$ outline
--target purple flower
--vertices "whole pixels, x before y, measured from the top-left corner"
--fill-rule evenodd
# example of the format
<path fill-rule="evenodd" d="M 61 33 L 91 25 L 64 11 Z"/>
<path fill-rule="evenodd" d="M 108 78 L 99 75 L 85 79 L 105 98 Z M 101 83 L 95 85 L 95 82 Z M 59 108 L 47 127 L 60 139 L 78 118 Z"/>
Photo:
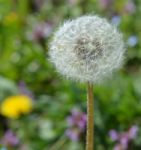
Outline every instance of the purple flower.
<path fill-rule="evenodd" d="M 133 1 L 129 0 L 125 5 L 125 8 L 124 8 L 127 13 L 134 13 L 136 9 L 135 5 Z"/>
<path fill-rule="evenodd" d="M 128 148 L 129 138 L 128 134 L 126 133 L 122 133 L 124 134 L 121 134 L 119 139 L 120 143 L 122 146 L 124 150 L 126 150 Z"/>
<path fill-rule="evenodd" d="M 34 3 L 37 8 L 40 9 L 41 5 L 42 6 L 44 2 L 44 0 L 34 0 Z"/>
<path fill-rule="evenodd" d="M 31 0 L 30 2 L 32 10 L 35 12 L 39 11 L 42 7 L 45 1 L 43 0 Z"/>
<path fill-rule="evenodd" d="M 71 113 L 72 113 L 71 116 L 68 117 L 67 120 L 69 126 L 76 126 L 83 130 L 85 129 L 86 123 L 86 117 L 87 119 L 86 114 L 83 113 L 76 109 L 73 109 Z"/>
<path fill-rule="evenodd" d="M 121 17 L 117 15 L 116 15 L 114 16 L 113 16 L 111 20 L 112 24 L 115 24 L 113 25 L 118 26 L 119 25 L 121 21 Z"/>
<path fill-rule="evenodd" d="M 79 1 L 80 0 L 68 0 L 68 4 L 72 6 L 76 5 Z"/>
<path fill-rule="evenodd" d="M 128 132 L 130 140 L 131 139 L 135 139 L 137 135 L 138 129 L 139 128 L 135 125 L 131 127 Z"/>
<path fill-rule="evenodd" d="M 67 129 L 65 133 L 67 137 L 68 137 L 73 141 L 78 141 L 79 139 L 79 134 L 80 134 L 77 129 Z"/>
<path fill-rule="evenodd" d="M 113 141 L 117 141 L 118 143 L 115 145 L 114 150 L 126 150 L 128 149 L 128 145 L 130 141 L 136 138 L 138 130 L 138 127 L 135 125 L 131 127 L 128 131 L 120 133 L 118 133 L 114 130 L 110 130 L 109 134 L 111 138 Z"/>
<path fill-rule="evenodd" d="M 10 130 L 6 131 L 5 135 L 3 137 L 0 141 L 1 144 L 7 146 L 17 146 L 19 144 L 19 140 L 15 134 Z"/>
<path fill-rule="evenodd" d="M 32 98 L 33 98 L 33 96 L 32 92 L 28 89 L 27 88 L 26 83 L 24 81 L 20 81 L 19 84 L 19 92 L 22 94 L 24 94 Z"/>
<path fill-rule="evenodd" d="M 127 42 L 129 46 L 134 47 L 138 42 L 138 37 L 135 35 L 133 35 L 129 37 Z"/>
<path fill-rule="evenodd" d="M 80 110 L 74 109 L 71 111 L 71 115 L 69 117 L 68 115 L 67 121 L 68 125 L 68 129 L 66 131 L 66 135 L 72 140 L 77 141 L 82 133 L 85 131 L 86 125 L 86 114 L 79 111 Z"/>
<path fill-rule="evenodd" d="M 122 150 L 122 146 L 119 144 L 115 145 L 115 146 L 113 150 Z"/>
<path fill-rule="evenodd" d="M 41 23 L 36 25 L 33 30 L 32 36 L 33 40 L 38 41 L 39 42 L 47 37 L 49 37 L 52 31 L 52 24 L 48 22 L 49 23 Z"/>
<path fill-rule="evenodd" d="M 119 137 L 117 132 L 116 131 L 112 129 L 113 130 L 110 130 L 109 134 L 112 140 L 114 141 L 118 140 L 118 136 Z"/>
<path fill-rule="evenodd" d="M 112 1 L 110 0 L 100 0 L 99 3 L 100 1 L 100 6 L 105 9 L 109 7 L 110 6 L 111 6 Z"/>

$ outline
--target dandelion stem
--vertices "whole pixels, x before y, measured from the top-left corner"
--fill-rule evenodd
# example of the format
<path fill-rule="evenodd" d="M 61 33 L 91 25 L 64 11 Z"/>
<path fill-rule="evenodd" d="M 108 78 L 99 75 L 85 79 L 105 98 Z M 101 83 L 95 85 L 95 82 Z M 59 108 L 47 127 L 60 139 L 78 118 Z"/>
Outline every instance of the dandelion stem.
<path fill-rule="evenodd" d="M 92 84 L 88 82 L 87 85 L 88 86 L 87 89 L 88 87 L 87 92 L 87 128 L 86 143 L 86 150 L 94 150 L 94 99 L 93 92 L 93 88 Z"/>

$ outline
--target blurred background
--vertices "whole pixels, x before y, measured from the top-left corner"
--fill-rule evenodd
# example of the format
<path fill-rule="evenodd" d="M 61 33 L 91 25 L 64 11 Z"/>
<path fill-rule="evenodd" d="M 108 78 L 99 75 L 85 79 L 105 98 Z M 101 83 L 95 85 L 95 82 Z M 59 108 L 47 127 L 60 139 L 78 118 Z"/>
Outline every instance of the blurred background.
<path fill-rule="evenodd" d="M 141 0 L 51 0 L 0 0 L 0 150 L 85 150 L 86 114 L 86 87 L 85 85 L 69 81 L 57 74 L 55 68 L 48 62 L 48 45 L 53 33 L 62 22 L 69 18 L 75 18 L 84 14 L 97 14 L 108 19 L 111 23 L 118 27 L 123 34 L 127 50 L 126 57 L 126 61 L 123 69 L 116 73 L 112 78 L 107 80 L 103 84 L 94 86 L 95 100 L 95 150 L 141 150 L 141 59 Z"/>

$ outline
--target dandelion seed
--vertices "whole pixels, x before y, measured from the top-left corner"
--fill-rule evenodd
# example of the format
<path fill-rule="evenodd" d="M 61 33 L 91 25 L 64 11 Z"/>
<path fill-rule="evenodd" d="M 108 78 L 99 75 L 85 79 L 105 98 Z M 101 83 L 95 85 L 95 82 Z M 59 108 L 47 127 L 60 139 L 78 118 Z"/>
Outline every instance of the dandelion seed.
<path fill-rule="evenodd" d="M 97 82 L 101 80 L 110 74 L 115 70 L 119 69 L 122 66 L 124 58 L 124 53 L 125 51 L 122 36 L 114 26 L 109 23 L 106 19 L 95 16 L 84 16 L 74 20 L 65 22 L 54 35 L 53 39 L 50 45 L 50 52 L 49 50 L 50 59 L 54 64 L 59 72 L 68 78 L 82 82 Z"/>

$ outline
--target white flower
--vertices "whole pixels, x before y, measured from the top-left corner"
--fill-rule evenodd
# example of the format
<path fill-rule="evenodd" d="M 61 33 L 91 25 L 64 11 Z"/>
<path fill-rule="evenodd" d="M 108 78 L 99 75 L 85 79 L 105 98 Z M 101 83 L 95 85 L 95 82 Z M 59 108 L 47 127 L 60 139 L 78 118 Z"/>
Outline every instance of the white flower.
<path fill-rule="evenodd" d="M 51 121 L 49 120 L 41 120 L 39 123 L 39 135 L 42 139 L 46 140 L 50 140 L 54 138 L 55 138 L 56 134 L 53 128 L 53 125 Z"/>
<path fill-rule="evenodd" d="M 115 26 L 109 23 L 106 19 L 95 16 L 83 16 L 74 20 L 65 22 L 54 35 L 54 37 L 50 45 L 49 55 L 51 60 L 54 64 L 59 72 L 67 77 L 75 80 L 79 80 L 81 82 L 97 82 L 101 80 L 119 68 L 120 68 L 123 63 L 125 50 L 123 41 L 122 36 L 118 31 Z"/>

